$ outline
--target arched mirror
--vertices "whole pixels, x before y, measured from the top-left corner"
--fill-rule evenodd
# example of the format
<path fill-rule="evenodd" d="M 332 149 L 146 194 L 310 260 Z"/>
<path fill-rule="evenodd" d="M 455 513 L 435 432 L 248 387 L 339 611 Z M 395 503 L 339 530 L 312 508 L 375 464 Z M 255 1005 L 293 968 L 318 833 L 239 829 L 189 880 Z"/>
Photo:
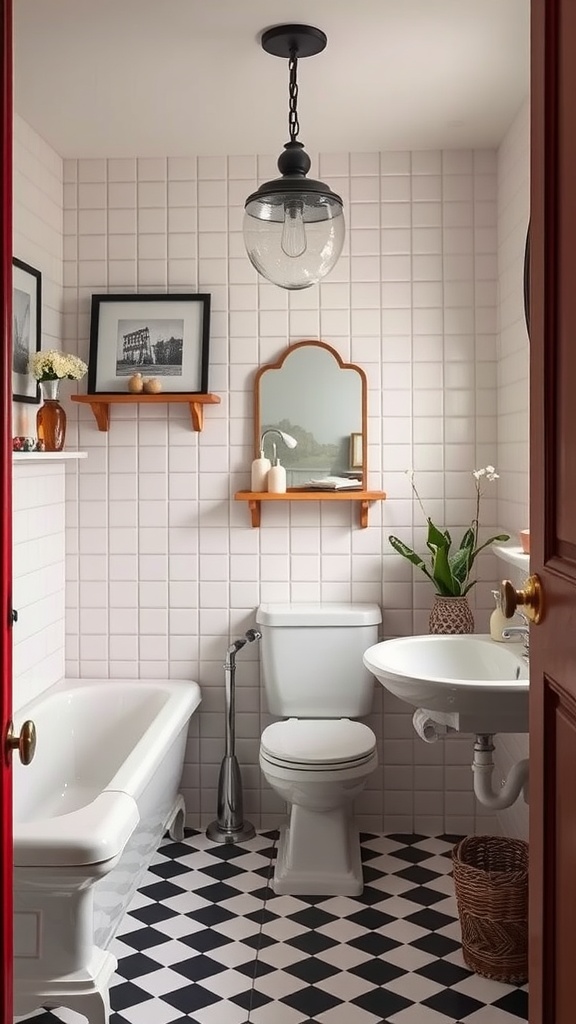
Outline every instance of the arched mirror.
<path fill-rule="evenodd" d="M 257 372 L 255 382 L 254 443 L 257 456 L 264 432 L 271 429 L 280 430 L 297 441 L 296 447 L 289 448 L 278 435 L 267 436 L 264 441 L 265 453 L 270 458 L 272 443 L 276 444 L 278 455 L 287 472 L 287 487 L 313 488 L 326 477 L 338 477 L 365 488 L 367 476 L 366 455 L 367 386 L 364 370 L 353 364 L 345 363 L 335 349 L 323 342 L 310 340 L 295 343 L 274 363 L 262 366 Z"/>

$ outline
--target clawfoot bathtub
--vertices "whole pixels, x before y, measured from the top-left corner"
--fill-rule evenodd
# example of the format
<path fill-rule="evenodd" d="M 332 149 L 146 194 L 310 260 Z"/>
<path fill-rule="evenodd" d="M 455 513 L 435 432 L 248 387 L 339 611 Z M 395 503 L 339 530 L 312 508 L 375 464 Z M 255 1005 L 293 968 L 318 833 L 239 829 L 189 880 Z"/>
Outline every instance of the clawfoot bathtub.
<path fill-rule="evenodd" d="M 175 839 L 183 837 L 185 807 L 179 789 L 190 717 L 202 699 L 196 682 L 157 680 L 105 680 L 68 680 L 58 684 L 15 714 L 17 729 L 27 717 L 35 721 L 38 738 L 36 756 L 28 767 L 14 763 L 14 1013 L 27 1014 L 40 1007 L 66 1006 L 87 1016 L 91 1024 L 108 1024 L 109 1008 L 108 984 L 117 962 L 107 948 L 165 830 Z"/>

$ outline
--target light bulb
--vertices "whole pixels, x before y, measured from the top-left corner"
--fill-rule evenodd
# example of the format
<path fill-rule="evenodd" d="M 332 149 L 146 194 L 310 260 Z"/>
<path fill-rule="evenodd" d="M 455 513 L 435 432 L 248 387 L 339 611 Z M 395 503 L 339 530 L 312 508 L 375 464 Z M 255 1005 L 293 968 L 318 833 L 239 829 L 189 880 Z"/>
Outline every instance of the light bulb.
<path fill-rule="evenodd" d="M 307 242 L 303 216 L 304 204 L 300 201 L 290 201 L 285 204 L 284 211 L 284 220 L 281 241 L 281 248 L 286 255 L 291 258 L 297 258 L 307 251 Z"/>

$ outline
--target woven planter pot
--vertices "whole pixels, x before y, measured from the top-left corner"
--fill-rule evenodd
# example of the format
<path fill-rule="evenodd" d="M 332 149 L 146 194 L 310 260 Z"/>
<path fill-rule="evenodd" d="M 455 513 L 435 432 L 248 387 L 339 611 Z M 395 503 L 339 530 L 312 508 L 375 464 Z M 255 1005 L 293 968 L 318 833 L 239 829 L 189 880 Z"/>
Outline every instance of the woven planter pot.
<path fill-rule="evenodd" d="M 528 846 L 524 841 L 490 836 L 471 836 L 460 841 L 452 851 L 454 881 L 462 934 L 462 949 L 465 962 L 475 973 L 491 979 L 513 984 L 525 983 L 528 977 Z"/>
<path fill-rule="evenodd" d="M 474 619 L 466 596 L 452 597 L 446 597 L 439 595 L 435 595 L 429 619 L 429 633 L 434 634 L 469 634 L 474 632 Z"/>

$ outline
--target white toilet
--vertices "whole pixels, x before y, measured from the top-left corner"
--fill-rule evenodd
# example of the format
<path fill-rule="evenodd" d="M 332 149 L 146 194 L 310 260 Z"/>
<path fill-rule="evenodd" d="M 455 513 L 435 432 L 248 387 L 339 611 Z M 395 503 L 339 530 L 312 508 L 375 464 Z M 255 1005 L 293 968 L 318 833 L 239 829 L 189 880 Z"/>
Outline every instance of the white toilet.
<path fill-rule="evenodd" d="M 287 719 L 268 726 L 261 736 L 260 767 L 269 784 L 290 806 L 290 821 L 281 834 L 273 884 L 277 894 L 358 895 L 363 887 L 359 837 L 354 824 L 352 803 L 378 764 L 375 735 L 367 725 L 350 720 L 368 714 L 372 709 L 374 678 L 363 665 L 362 656 L 367 647 L 377 642 L 381 612 L 377 604 L 263 604 L 258 608 L 256 620 L 262 635 L 261 646 L 263 681 L 270 713 Z"/>

